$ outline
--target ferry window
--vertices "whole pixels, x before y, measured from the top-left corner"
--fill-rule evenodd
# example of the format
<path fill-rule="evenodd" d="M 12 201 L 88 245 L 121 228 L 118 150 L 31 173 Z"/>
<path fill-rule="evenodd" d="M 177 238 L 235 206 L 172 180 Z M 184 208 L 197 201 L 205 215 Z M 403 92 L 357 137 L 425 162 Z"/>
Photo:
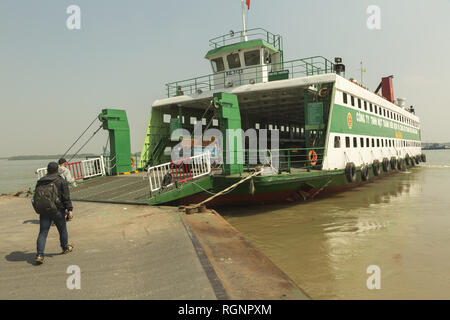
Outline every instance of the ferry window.
<path fill-rule="evenodd" d="M 355 97 L 351 96 L 351 105 L 354 106 L 355 104 L 354 98 Z"/>
<path fill-rule="evenodd" d="M 350 137 L 346 137 L 346 148 L 350 148 Z"/>
<path fill-rule="evenodd" d="M 372 147 L 375 147 L 375 141 L 373 137 L 372 140 Z"/>
<path fill-rule="evenodd" d="M 384 141 L 385 140 L 381 139 L 381 146 L 384 147 Z"/>
<path fill-rule="evenodd" d="M 163 117 L 163 122 L 166 123 L 170 123 L 171 117 L 171 115 L 169 114 L 164 114 Z"/>
<path fill-rule="evenodd" d="M 340 148 L 341 146 L 341 141 L 340 136 L 335 136 L 334 143 L 334 148 Z"/>
<path fill-rule="evenodd" d="M 386 109 L 383 109 L 383 116 L 386 117 Z"/>
<path fill-rule="evenodd" d="M 269 124 L 268 128 L 270 129 L 268 130 L 273 130 L 273 128 L 272 124 Z"/>
<path fill-rule="evenodd" d="M 382 109 L 383 108 L 379 107 L 379 115 L 382 115 Z"/>
<path fill-rule="evenodd" d="M 356 148 L 357 148 L 357 139 L 355 136 L 353 139 L 353 147 Z"/>
<path fill-rule="evenodd" d="M 244 53 L 244 55 L 245 65 L 248 66 L 259 65 L 260 63 L 260 50 L 252 50 L 254 51 L 249 51 Z"/>
<path fill-rule="evenodd" d="M 255 129 L 260 129 L 260 124 L 259 123 L 255 123 Z"/>
<path fill-rule="evenodd" d="M 374 105 L 374 111 L 376 115 L 378 112 L 377 105 Z"/>
<path fill-rule="evenodd" d="M 368 111 L 367 110 L 367 103 L 368 102 L 364 101 L 364 110 Z"/>
<path fill-rule="evenodd" d="M 344 104 L 347 104 L 348 102 L 347 93 L 344 92 L 343 95 L 343 100 Z"/>
<path fill-rule="evenodd" d="M 360 138 L 360 146 L 363 147 L 364 147 L 364 138 Z"/>
<path fill-rule="evenodd" d="M 373 106 L 370 102 L 370 112 L 373 112 Z"/>
<path fill-rule="evenodd" d="M 218 126 L 218 120 L 217 119 L 213 119 L 213 126 Z"/>
<path fill-rule="evenodd" d="M 380 139 L 377 139 L 377 147 L 380 147 Z"/>
<path fill-rule="evenodd" d="M 220 58 L 212 59 L 211 61 L 214 73 L 215 72 L 220 72 L 225 70 L 223 59 L 221 56 Z"/>
<path fill-rule="evenodd" d="M 206 125 L 206 118 L 202 118 L 202 125 Z"/>
<path fill-rule="evenodd" d="M 227 59 L 228 65 L 230 69 L 239 68 L 241 67 L 241 61 L 240 63 L 239 53 L 233 53 L 229 55 L 228 54 Z"/>
<path fill-rule="evenodd" d="M 361 99 L 358 98 L 358 107 L 361 108 Z"/>
<path fill-rule="evenodd" d="M 370 139 L 368 138 L 366 138 L 366 147 L 370 147 Z"/>
<path fill-rule="evenodd" d="M 197 119 L 194 117 L 190 117 L 190 123 L 191 125 L 195 125 L 197 123 Z"/>

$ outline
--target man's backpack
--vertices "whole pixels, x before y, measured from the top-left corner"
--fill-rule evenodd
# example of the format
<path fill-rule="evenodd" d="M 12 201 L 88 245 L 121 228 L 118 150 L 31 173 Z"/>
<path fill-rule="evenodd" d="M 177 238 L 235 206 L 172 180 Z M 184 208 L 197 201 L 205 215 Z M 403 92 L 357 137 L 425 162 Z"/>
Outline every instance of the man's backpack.
<path fill-rule="evenodd" d="M 59 200 L 58 191 L 55 183 L 56 179 L 51 182 L 47 184 L 43 185 L 37 185 L 34 196 L 32 202 L 34 209 L 37 214 L 44 214 L 53 215 L 58 212 L 58 206 Z"/>

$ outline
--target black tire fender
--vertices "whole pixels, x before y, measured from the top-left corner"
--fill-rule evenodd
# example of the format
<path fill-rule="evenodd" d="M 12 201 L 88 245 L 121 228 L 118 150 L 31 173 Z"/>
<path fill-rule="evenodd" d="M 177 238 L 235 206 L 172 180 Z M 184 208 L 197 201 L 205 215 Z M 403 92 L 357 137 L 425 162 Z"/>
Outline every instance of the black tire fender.
<path fill-rule="evenodd" d="M 379 160 L 374 160 L 373 163 L 372 168 L 373 166 L 373 172 L 375 176 L 378 176 L 380 173 L 380 164 Z"/>
<path fill-rule="evenodd" d="M 348 182 L 351 183 L 355 182 L 356 180 L 356 167 L 354 163 L 352 162 L 348 162 L 345 169 L 345 174 Z"/>

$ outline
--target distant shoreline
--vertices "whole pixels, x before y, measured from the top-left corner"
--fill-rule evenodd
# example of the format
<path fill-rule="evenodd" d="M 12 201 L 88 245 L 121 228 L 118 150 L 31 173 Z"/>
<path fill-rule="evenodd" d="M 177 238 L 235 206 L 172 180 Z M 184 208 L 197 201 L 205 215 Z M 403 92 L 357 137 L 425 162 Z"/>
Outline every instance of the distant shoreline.
<path fill-rule="evenodd" d="M 62 156 L 60 155 L 19 155 L 21 156 L 4 157 L 0 158 L 0 160 L 6 160 L 10 161 L 21 160 L 57 160 Z M 80 154 L 76 156 L 78 157 L 76 158 L 94 157 L 97 155 L 91 154 Z M 70 159 L 73 155 L 66 155 L 65 157 L 66 159 Z"/>

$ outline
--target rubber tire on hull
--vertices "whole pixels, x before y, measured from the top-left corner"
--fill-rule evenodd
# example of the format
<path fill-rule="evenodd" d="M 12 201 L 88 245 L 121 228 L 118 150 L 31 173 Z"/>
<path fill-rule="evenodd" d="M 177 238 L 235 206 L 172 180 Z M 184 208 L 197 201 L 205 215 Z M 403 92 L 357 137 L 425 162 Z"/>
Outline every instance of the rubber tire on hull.
<path fill-rule="evenodd" d="M 414 157 L 416 165 L 419 165 L 420 161 L 420 156 L 418 155 L 415 157 Z"/>
<path fill-rule="evenodd" d="M 390 165 L 393 172 L 394 171 L 397 169 L 397 159 L 394 157 L 392 157 L 390 161 Z"/>
<path fill-rule="evenodd" d="M 387 173 L 389 170 L 389 162 L 388 158 L 384 158 L 382 162 L 382 165 L 383 171 Z"/>
<path fill-rule="evenodd" d="M 397 169 L 400 171 L 402 171 L 404 166 L 403 163 L 403 159 L 400 158 L 397 163 Z"/>
<path fill-rule="evenodd" d="M 373 163 L 373 172 L 375 176 L 379 176 L 380 172 L 381 172 L 380 167 L 380 162 L 378 160 L 374 160 Z"/>
<path fill-rule="evenodd" d="M 421 154 L 421 158 L 422 162 L 426 162 L 426 155 L 425 154 Z"/>
<path fill-rule="evenodd" d="M 361 177 L 362 181 L 367 181 L 369 178 L 369 168 L 366 164 L 365 166 L 361 167 Z"/>
<path fill-rule="evenodd" d="M 409 154 L 406 154 L 405 158 L 404 158 L 406 166 L 409 166 L 411 162 L 411 160 L 409 156 Z"/>
<path fill-rule="evenodd" d="M 348 182 L 351 183 L 355 182 L 356 180 L 356 167 L 354 163 L 352 162 L 348 162 L 345 169 L 345 174 Z"/>

